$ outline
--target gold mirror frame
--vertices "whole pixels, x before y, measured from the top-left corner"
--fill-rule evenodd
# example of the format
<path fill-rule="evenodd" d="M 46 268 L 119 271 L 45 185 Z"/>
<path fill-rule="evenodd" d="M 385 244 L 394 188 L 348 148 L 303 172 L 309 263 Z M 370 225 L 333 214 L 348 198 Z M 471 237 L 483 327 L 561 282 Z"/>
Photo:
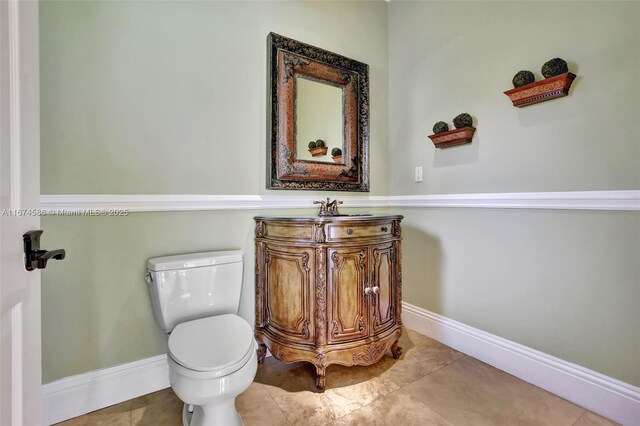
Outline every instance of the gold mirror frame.
<path fill-rule="evenodd" d="M 268 69 L 270 79 L 268 93 L 268 146 L 267 189 L 277 189 L 350 191 L 369 192 L 369 187 L 369 98 L 368 65 L 342 56 L 271 32 L 268 37 Z M 343 127 L 342 164 L 337 164 L 297 159 L 296 132 L 296 75 L 343 88 Z"/>

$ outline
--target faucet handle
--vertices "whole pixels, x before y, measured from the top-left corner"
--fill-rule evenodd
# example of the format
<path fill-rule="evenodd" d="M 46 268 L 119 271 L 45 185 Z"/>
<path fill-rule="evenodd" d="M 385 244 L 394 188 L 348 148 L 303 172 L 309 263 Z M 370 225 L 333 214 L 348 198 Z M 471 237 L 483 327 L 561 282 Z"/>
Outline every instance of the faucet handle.
<path fill-rule="evenodd" d="M 320 204 L 320 210 L 318 215 L 322 217 L 323 216 L 339 216 L 340 214 L 337 208 L 338 205 L 343 204 L 343 202 L 339 200 L 330 201 L 330 197 L 327 197 L 326 201 L 313 201 L 313 204 Z"/>
<path fill-rule="evenodd" d="M 327 202 L 323 201 L 313 201 L 313 204 L 320 204 L 320 207 L 319 216 L 323 216 L 326 215 L 327 211 Z"/>

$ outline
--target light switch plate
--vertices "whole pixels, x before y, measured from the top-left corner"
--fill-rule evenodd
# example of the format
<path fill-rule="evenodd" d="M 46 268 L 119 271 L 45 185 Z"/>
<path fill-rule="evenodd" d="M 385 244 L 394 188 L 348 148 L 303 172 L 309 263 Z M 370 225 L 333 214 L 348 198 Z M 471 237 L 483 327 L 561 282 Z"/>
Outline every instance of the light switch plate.
<path fill-rule="evenodd" d="M 418 166 L 416 167 L 415 168 L 415 182 L 422 182 L 423 180 L 423 167 L 419 166 Z"/>

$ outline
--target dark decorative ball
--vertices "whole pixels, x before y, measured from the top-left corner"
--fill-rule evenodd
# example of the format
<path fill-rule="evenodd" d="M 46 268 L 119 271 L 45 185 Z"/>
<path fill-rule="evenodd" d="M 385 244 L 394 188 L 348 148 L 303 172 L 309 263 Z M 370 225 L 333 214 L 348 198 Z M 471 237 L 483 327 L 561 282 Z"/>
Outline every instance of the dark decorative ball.
<path fill-rule="evenodd" d="M 316 142 L 316 147 L 323 147 L 325 146 L 325 142 L 323 140 L 319 139 Z"/>
<path fill-rule="evenodd" d="M 309 141 L 308 147 L 309 149 L 313 149 L 317 147 L 316 142 L 312 141 L 310 143 Z"/>
<path fill-rule="evenodd" d="M 333 148 L 331 151 L 331 155 L 334 156 L 341 156 L 342 154 L 342 150 L 339 148 Z"/>
<path fill-rule="evenodd" d="M 534 74 L 531 72 L 526 70 L 522 70 L 515 74 L 512 81 L 514 88 L 520 87 L 529 84 L 533 83 L 535 80 Z"/>
<path fill-rule="evenodd" d="M 445 132 L 450 130 L 448 124 L 442 121 L 438 121 L 433 127 L 433 130 L 434 134 Z"/>
<path fill-rule="evenodd" d="M 460 128 L 473 126 L 472 125 L 473 121 L 471 116 L 467 113 L 461 113 L 453 119 L 454 126 L 458 129 Z"/>
<path fill-rule="evenodd" d="M 560 58 L 554 58 L 545 63 L 542 67 L 541 71 L 544 77 L 549 78 L 561 74 L 568 72 L 568 67 L 566 61 Z"/>

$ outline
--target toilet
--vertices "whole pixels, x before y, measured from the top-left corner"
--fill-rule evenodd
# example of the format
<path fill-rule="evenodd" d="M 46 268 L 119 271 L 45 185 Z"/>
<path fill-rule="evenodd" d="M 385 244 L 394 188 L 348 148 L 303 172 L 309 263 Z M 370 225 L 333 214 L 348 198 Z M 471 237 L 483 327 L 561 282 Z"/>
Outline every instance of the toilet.
<path fill-rule="evenodd" d="M 243 255 L 241 250 L 208 252 L 153 258 L 148 260 L 146 279 L 149 287 L 155 320 L 160 327 L 169 334 L 168 348 L 169 382 L 175 393 L 185 404 L 183 411 L 183 422 L 185 426 L 242 425 L 242 420 L 235 407 L 235 398 L 251 385 L 257 370 L 257 347 L 252 328 L 244 319 L 237 315 L 241 293 L 243 269 Z"/>

